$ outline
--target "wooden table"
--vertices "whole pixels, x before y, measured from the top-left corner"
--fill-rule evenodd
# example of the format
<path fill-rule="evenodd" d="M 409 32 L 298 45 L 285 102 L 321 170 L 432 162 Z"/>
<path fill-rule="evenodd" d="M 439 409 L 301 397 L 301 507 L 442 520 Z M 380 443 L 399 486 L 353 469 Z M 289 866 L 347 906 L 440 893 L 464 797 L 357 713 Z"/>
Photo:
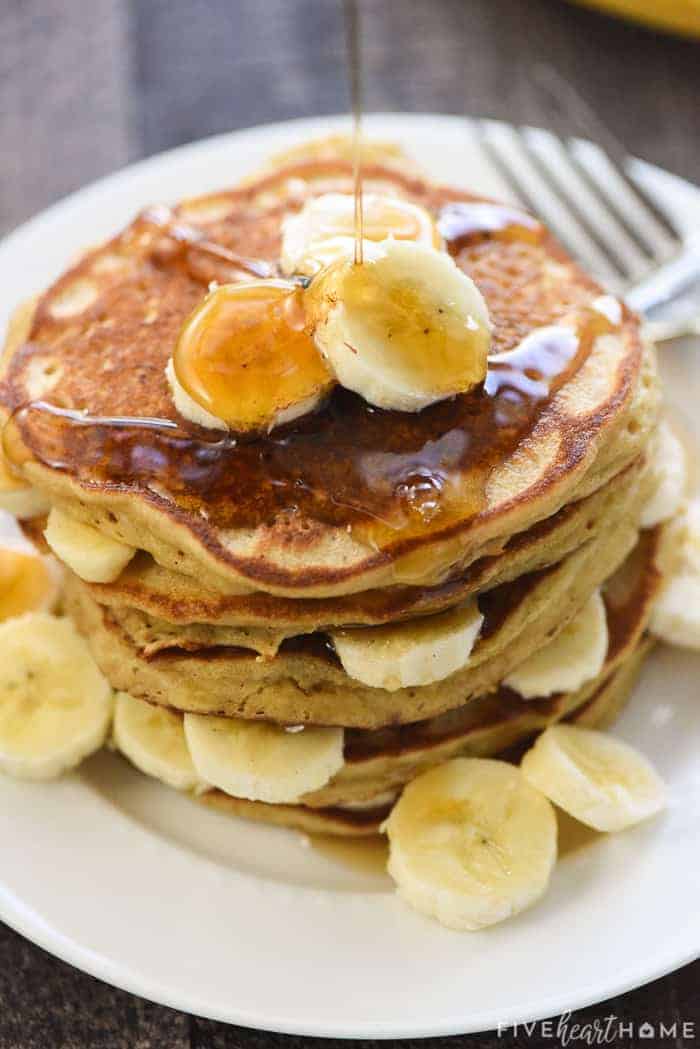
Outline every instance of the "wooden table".
<path fill-rule="evenodd" d="M 72 189 L 142 156 L 219 131 L 298 116 L 342 111 L 347 108 L 342 23 L 338 0 L 6 0 L 0 6 L 0 231 L 9 229 Z M 632 152 L 697 181 L 700 168 L 700 42 L 665 37 L 549 0 L 362 0 L 368 108 L 479 114 L 535 123 L 547 121 L 528 89 L 528 71 L 534 61 L 549 61 L 582 90 Z M 83 1047 L 142 1049 L 296 1047 L 307 1041 L 248 1031 L 194 1019 L 110 988 L 60 963 L 4 927 L 0 931 L 0 1049 Z M 700 1041 L 700 962 L 637 991 L 582 1012 L 573 1019 L 583 1023 L 615 1013 L 623 1024 L 696 1022 L 696 1038 Z M 550 1046 L 560 1044 L 541 1029 L 531 1033 L 462 1037 L 463 1046 Z M 646 1042 L 642 1045 L 691 1045 L 678 1028 L 677 1036 Z M 635 1045 L 638 1039 L 624 1030 L 620 1038 L 605 1044 Z"/>

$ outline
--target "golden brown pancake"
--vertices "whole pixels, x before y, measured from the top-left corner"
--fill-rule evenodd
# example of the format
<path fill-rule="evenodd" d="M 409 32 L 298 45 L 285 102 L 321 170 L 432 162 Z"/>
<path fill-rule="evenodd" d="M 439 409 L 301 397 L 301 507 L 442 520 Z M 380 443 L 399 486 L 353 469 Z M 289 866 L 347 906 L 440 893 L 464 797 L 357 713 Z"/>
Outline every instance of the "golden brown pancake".
<path fill-rule="evenodd" d="M 186 638 L 194 623 L 200 639 L 206 625 L 236 628 L 243 637 L 235 643 L 269 655 L 271 635 L 282 638 L 335 626 L 381 625 L 448 609 L 473 594 L 486 591 L 526 573 L 539 570 L 557 562 L 603 530 L 615 526 L 621 515 L 631 520 L 651 494 L 650 478 L 645 475 L 645 461 L 640 457 L 586 498 L 566 505 L 558 513 L 509 539 L 501 553 L 479 559 L 459 576 L 432 588 L 398 586 L 329 598 L 284 598 L 258 591 L 250 594 L 230 594 L 208 589 L 194 578 L 166 570 L 145 553 L 138 554 L 114 583 L 85 585 L 98 603 L 117 610 L 129 610 L 134 617 L 142 615 L 143 629 L 154 635 Z M 216 634 L 210 630 L 210 644 Z"/>
<path fill-rule="evenodd" d="M 305 635 L 285 642 L 274 657 L 266 659 L 246 649 L 223 646 L 193 650 L 158 651 L 148 659 L 129 636 L 113 610 L 98 605 L 80 581 L 69 577 L 66 596 L 67 610 L 89 642 L 94 657 L 114 687 L 141 698 L 179 710 L 251 718 L 262 718 L 288 724 L 324 724 L 372 729 L 419 720 L 459 707 L 470 699 L 496 687 L 515 666 L 564 627 L 598 587 L 616 570 L 637 541 L 637 515 L 587 542 L 556 565 L 518 578 L 481 596 L 479 602 L 485 620 L 467 665 L 447 678 L 432 684 L 392 691 L 367 686 L 347 676 L 323 634 Z"/>
<path fill-rule="evenodd" d="M 576 691 L 538 700 L 524 700 L 506 686 L 446 715 L 408 725 L 377 731 L 347 731 L 345 742 L 345 764 L 328 785 L 294 805 L 271 805 L 232 797 L 214 789 L 200 796 L 201 800 L 231 814 L 316 832 L 355 836 L 376 833 L 392 804 L 385 799 L 425 769 L 458 755 L 481 757 L 501 755 L 516 761 L 536 733 L 562 719 L 590 727 L 605 727 L 615 719 L 627 698 L 643 660 L 654 642 L 644 633 L 651 608 L 662 581 L 657 562 L 662 529 L 645 532 L 628 558 L 606 585 L 604 592 L 609 634 L 608 655 L 599 675 Z"/>
<path fill-rule="evenodd" d="M 211 280 L 240 280 L 247 276 L 234 260 L 238 254 L 278 265 L 281 220 L 318 192 L 350 189 L 350 165 L 342 158 L 291 164 L 232 190 L 185 203 L 168 214 L 148 212 L 107 244 L 89 253 L 40 299 L 24 343 L 6 359 L 0 399 L 7 413 L 41 397 L 94 418 L 61 418 L 44 410 L 23 410 L 15 418 L 15 447 L 31 453 L 22 470 L 59 506 L 117 538 L 149 552 L 158 564 L 219 589 L 313 597 L 349 594 L 391 586 L 434 586 L 503 548 L 508 539 L 599 488 L 640 454 L 656 416 L 655 370 L 652 355 L 641 346 L 637 320 L 625 311 L 619 329 L 602 333 L 589 307 L 599 291 L 540 226 L 530 224 L 516 235 L 480 229 L 447 239 L 457 263 L 474 278 L 487 300 L 494 326 L 493 351 L 508 351 L 533 330 L 575 316 L 581 338 L 575 358 L 560 360 L 549 382 L 538 382 L 536 394 L 514 374 L 488 393 L 482 388 L 414 414 L 379 411 L 338 387 L 322 410 L 252 441 L 233 440 L 199 430 L 177 417 L 163 373 L 181 325 Z M 367 165 L 365 189 L 389 190 L 427 207 L 448 235 L 463 211 L 481 204 L 469 195 L 399 173 L 395 163 Z M 98 424 L 94 416 L 155 417 L 176 427 Z"/>

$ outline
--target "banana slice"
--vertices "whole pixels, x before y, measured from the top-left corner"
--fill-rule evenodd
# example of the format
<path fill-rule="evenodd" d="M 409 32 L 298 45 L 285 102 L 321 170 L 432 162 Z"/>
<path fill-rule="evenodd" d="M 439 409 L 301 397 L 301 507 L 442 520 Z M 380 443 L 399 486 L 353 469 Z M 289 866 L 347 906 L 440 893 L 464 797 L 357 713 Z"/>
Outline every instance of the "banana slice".
<path fill-rule="evenodd" d="M 528 782 L 561 808 L 584 824 L 604 832 L 622 830 L 658 813 L 666 804 L 666 786 L 646 758 L 628 744 L 602 732 L 578 726 L 560 724 L 547 729 L 522 759 L 521 770 Z"/>
<path fill-rule="evenodd" d="M 42 555 L 23 533 L 15 518 L 5 511 L 0 511 L 0 622 L 30 611 L 51 611 L 59 600 L 63 573 L 61 567 L 53 557 Z"/>
<path fill-rule="evenodd" d="M 114 581 L 133 557 L 136 552 L 135 548 L 108 537 L 97 529 L 81 522 L 60 510 L 53 508 L 50 513 L 44 535 L 47 542 L 58 558 L 82 579 L 89 582 L 106 583 Z"/>
<path fill-rule="evenodd" d="M 671 644 L 692 649 L 700 650 L 700 500 L 695 499 L 689 503 L 684 513 L 673 522 L 663 544 L 669 548 L 671 560 L 666 581 L 654 606 L 650 620 L 650 629 L 658 637 Z"/>
<path fill-rule="evenodd" d="M 307 289 L 307 317 L 318 348 L 327 359 L 339 383 L 378 407 L 416 412 L 433 403 L 469 390 L 485 379 L 490 338 L 490 323 L 486 303 L 473 281 L 461 271 L 448 254 L 423 244 L 389 239 L 378 244 L 367 243 L 362 266 L 344 259 L 320 273 Z"/>
<path fill-rule="evenodd" d="M 111 720 L 113 703 L 111 689 L 94 662 L 87 645 L 69 620 L 37 611 L 0 624 L 0 770 L 17 778 L 44 780 L 53 778 L 76 766 L 86 757 L 101 747 L 106 738 Z"/>
<path fill-rule="evenodd" d="M 605 606 L 599 591 L 596 591 L 576 616 L 549 644 L 535 652 L 504 680 L 505 684 L 526 699 L 543 698 L 556 693 L 574 691 L 597 676 L 601 672 L 607 656 L 609 639 Z"/>
<path fill-rule="evenodd" d="M 309 334 L 301 289 L 297 284 L 279 280 L 257 280 L 243 283 L 222 285 L 213 289 L 193 312 L 182 327 L 172 358 L 166 366 L 166 375 L 177 411 L 185 418 L 203 427 L 240 432 L 265 432 L 310 412 L 323 401 L 335 384 L 335 380 Z"/>
<path fill-rule="evenodd" d="M 330 636 L 343 667 L 348 675 L 368 686 L 394 691 L 401 688 L 425 685 L 444 679 L 466 665 L 483 623 L 483 617 L 474 598 L 457 608 L 419 620 L 414 620 L 403 624 L 334 632 Z"/>
<path fill-rule="evenodd" d="M 6 511 L 19 520 L 27 520 L 48 513 L 49 503 L 45 496 L 21 479 L 15 476 L 9 469 L 4 457 L 0 455 L 0 510 Z"/>
<path fill-rule="evenodd" d="M 116 697 L 113 730 L 113 739 L 118 750 L 123 754 L 141 771 L 179 790 L 201 792 L 209 787 L 197 774 L 186 743 L 182 716 L 121 692 Z"/>
<path fill-rule="evenodd" d="M 687 480 L 685 453 L 682 445 L 667 423 L 663 422 L 659 426 L 654 457 L 651 468 L 655 481 L 655 491 L 643 510 L 640 523 L 642 528 L 650 528 L 670 519 L 677 513 L 683 501 Z"/>
<path fill-rule="evenodd" d="M 203 715 L 186 714 L 184 718 L 185 737 L 195 768 L 203 780 L 236 797 L 273 803 L 295 803 L 305 794 L 323 787 L 343 765 L 343 729 L 327 727 L 306 727 L 301 731 L 288 731 L 283 727 L 263 722 Z"/>
<path fill-rule="evenodd" d="M 554 809 L 544 796 L 527 783 L 518 768 L 502 761 L 458 757 L 419 776 L 407 786 L 385 824 L 390 844 L 389 872 L 396 882 L 400 896 L 417 909 L 455 930 L 476 930 L 511 917 L 535 902 L 544 893 L 557 857 L 557 824 Z"/>
<path fill-rule="evenodd" d="M 284 221 L 281 251 L 281 269 L 286 276 L 295 273 L 312 275 L 336 260 L 349 257 L 354 251 L 355 200 L 352 194 L 328 193 L 307 201 L 299 212 Z M 417 205 L 401 199 L 380 194 L 363 194 L 363 241 L 378 242 L 389 238 L 415 241 L 438 249 L 441 245 L 441 239 L 435 223 L 429 213 Z"/>

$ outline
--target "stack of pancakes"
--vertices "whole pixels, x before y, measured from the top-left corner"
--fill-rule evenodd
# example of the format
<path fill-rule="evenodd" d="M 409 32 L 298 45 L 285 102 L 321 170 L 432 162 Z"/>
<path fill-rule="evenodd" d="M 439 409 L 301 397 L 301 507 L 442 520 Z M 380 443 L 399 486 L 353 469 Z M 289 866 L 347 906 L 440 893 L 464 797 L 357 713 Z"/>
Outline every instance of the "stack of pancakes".
<path fill-rule="evenodd" d="M 412 414 L 377 410 L 339 388 L 322 409 L 270 434 L 242 440 L 205 431 L 177 416 L 164 373 L 182 324 L 212 283 L 247 279 L 238 256 L 278 265 L 282 222 L 315 194 L 352 191 L 352 166 L 340 151 L 320 151 L 285 161 L 242 186 L 138 217 L 125 231 L 84 257 L 15 321 L 7 348 L 0 397 L 15 434 L 4 450 L 53 508 L 136 550 L 126 568 L 112 582 L 88 582 L 69 571 L 65 605 L 114 688 L 174 711 L 269 721 L 282 726 L 342 726 L 345 764 L 322 788 L 281 805 L 207 790 L 202 799 L 239 814 L 314 830 L 359 834 L 376 832 L 402 786 L 418 772 L 455 754 L 492 755 L 514 749 L 561 717 L 598 725 L 616 712 L 649 645 L 644 629 L 660 579 L 657 554 L 661 529 L 639 527 L 654 481 L 650 467 L 658 421 L 658 393 L 653 351 L 641 340 L 638 320 L 617 304 L 619 317 L 581 342 L 575 363 L 547 393 L 528 370 L 534 387 L 472 392 Z M 486 298 L 493 326 L 492 353 L 508 353 L 529 335 L 576 313 L 590 318 L 601 292 L 534 220 L 493 222 L 494 208 L 460 191 L 431 185 L 392 155 L 365 164 L 364 191 L 397 195 L 427 208 L 444 230 L 448 248 Z M 388 638 L 400 637 L 406 650 L 474 599 L 483 618 L 476 641 L 459 669 L 419 686 L 386 679 L 385 688 L 350 675 L 337 652 L 347 638 L 376 663 Z M 601 587 L 610 639 L 603 669 L 575 691 L 525 699 L 503 683 L 528 657 L 554 641 Z M 450 239 L 447 232 L 455 216 L 469 216 L 469 229 Z"/>

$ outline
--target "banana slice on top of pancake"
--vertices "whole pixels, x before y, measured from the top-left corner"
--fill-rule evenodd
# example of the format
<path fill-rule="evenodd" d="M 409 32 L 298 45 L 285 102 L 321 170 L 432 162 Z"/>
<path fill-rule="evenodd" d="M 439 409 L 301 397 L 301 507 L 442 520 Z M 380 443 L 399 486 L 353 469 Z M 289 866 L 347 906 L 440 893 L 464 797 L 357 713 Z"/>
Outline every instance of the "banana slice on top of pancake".
<path fill-rule="evenodd" d="M 522 759 L 521 770 L 527 781 L 573 817 L 601 832 L 619 831 L 654 815 L 666 805 L 666 789 L 664 783 L 646 758 L 631 746 L 601 731 L 570 725 L 555 725 L 546 730 Z"/>
<path fill-rule="evenodd" d="M 302 288 L 290 282 L 266 279 L 215 287 L 184 323 L 166 373 L 176 408 L 184 418 L 206 428 L 243 433 L 262 433 L 294 420 L 318 407 L 336 383 L 334 377 L 308 333 Z"/>
<path fill-rule="evenodd" d="M 287 275 L 294 274 L 313 275 L 333 262 L 352 255 L 355 242 L 355 195 L 339 193 L 327 193 L 311 199 L 296 213 L 287 217 L 283 224 L 280 260 L 282 271 Z M 440 248 L 442 241 L 435 222 L 426 210 L 408 200 L 381 194 L 367 193 L 362 196 L 362 235 L 364 241 L 377 242 L 390 238 L 417 242 L 430 247 Z"/>
<path fill-rule="evenodd" d="M 504 683 L 526 699 L 544 698 L 557 693 L 575 691 L 588 681 L 594 679 L 601 672 L 607 655 L 609 639 L 605 603 L 597 590 L 579 612 L 552 641 L 534 653 L 505 678 Z"/>
<path fill-rule="evenodd" d="M 344 732 L 341 728 L 308 726 L 296 732 L 272 723 L 206 715 L 186 714 L 184 718 L 185 737 L 197 773 L 206 782 L 235 797 L 272 803 L 296 803 L 303 795 L 323 787 L 343 765 Z"/>
<path fill-rule="evenodd" d="M 357 264 L 350 258 L 340 259 L 314 278 L 306 294 L 307 316 L 316 343 L 340 384 L 379 408 L 416 412 L 438 401 L 469 391 L 485 379 L 491 328 L 487 306 L 475 283 L 459 268 L 448 253 L 417 242 L 388 239 L 380 243 L 365 242 L 363 263 Z"/>
<path fill-rule="evenodd" d="M 336 653 L 348 675 L 368 686 L 393 691 L 406 687 L 426 685 L 445 679 L 466 665 L 483 623 L 483 617 L 474 598 L 456 608 L 420 619 L 392 625 L 335 631 L 330 634 Z"/>
<path fill-rule="evenodd" d="M 408 784 L 384 825 L 391 845 L 388 869 L 397 884 L 399 895 L 415 908 L 455 930 L 476 930 L 499 922 L 531 906 L 545 891 L 557 857 L 557 825 L 554 809 L 544 795 L 530 785 L 518 768 L 503 761 L 474 758 L 456 758 L 424 773 Z"/>

